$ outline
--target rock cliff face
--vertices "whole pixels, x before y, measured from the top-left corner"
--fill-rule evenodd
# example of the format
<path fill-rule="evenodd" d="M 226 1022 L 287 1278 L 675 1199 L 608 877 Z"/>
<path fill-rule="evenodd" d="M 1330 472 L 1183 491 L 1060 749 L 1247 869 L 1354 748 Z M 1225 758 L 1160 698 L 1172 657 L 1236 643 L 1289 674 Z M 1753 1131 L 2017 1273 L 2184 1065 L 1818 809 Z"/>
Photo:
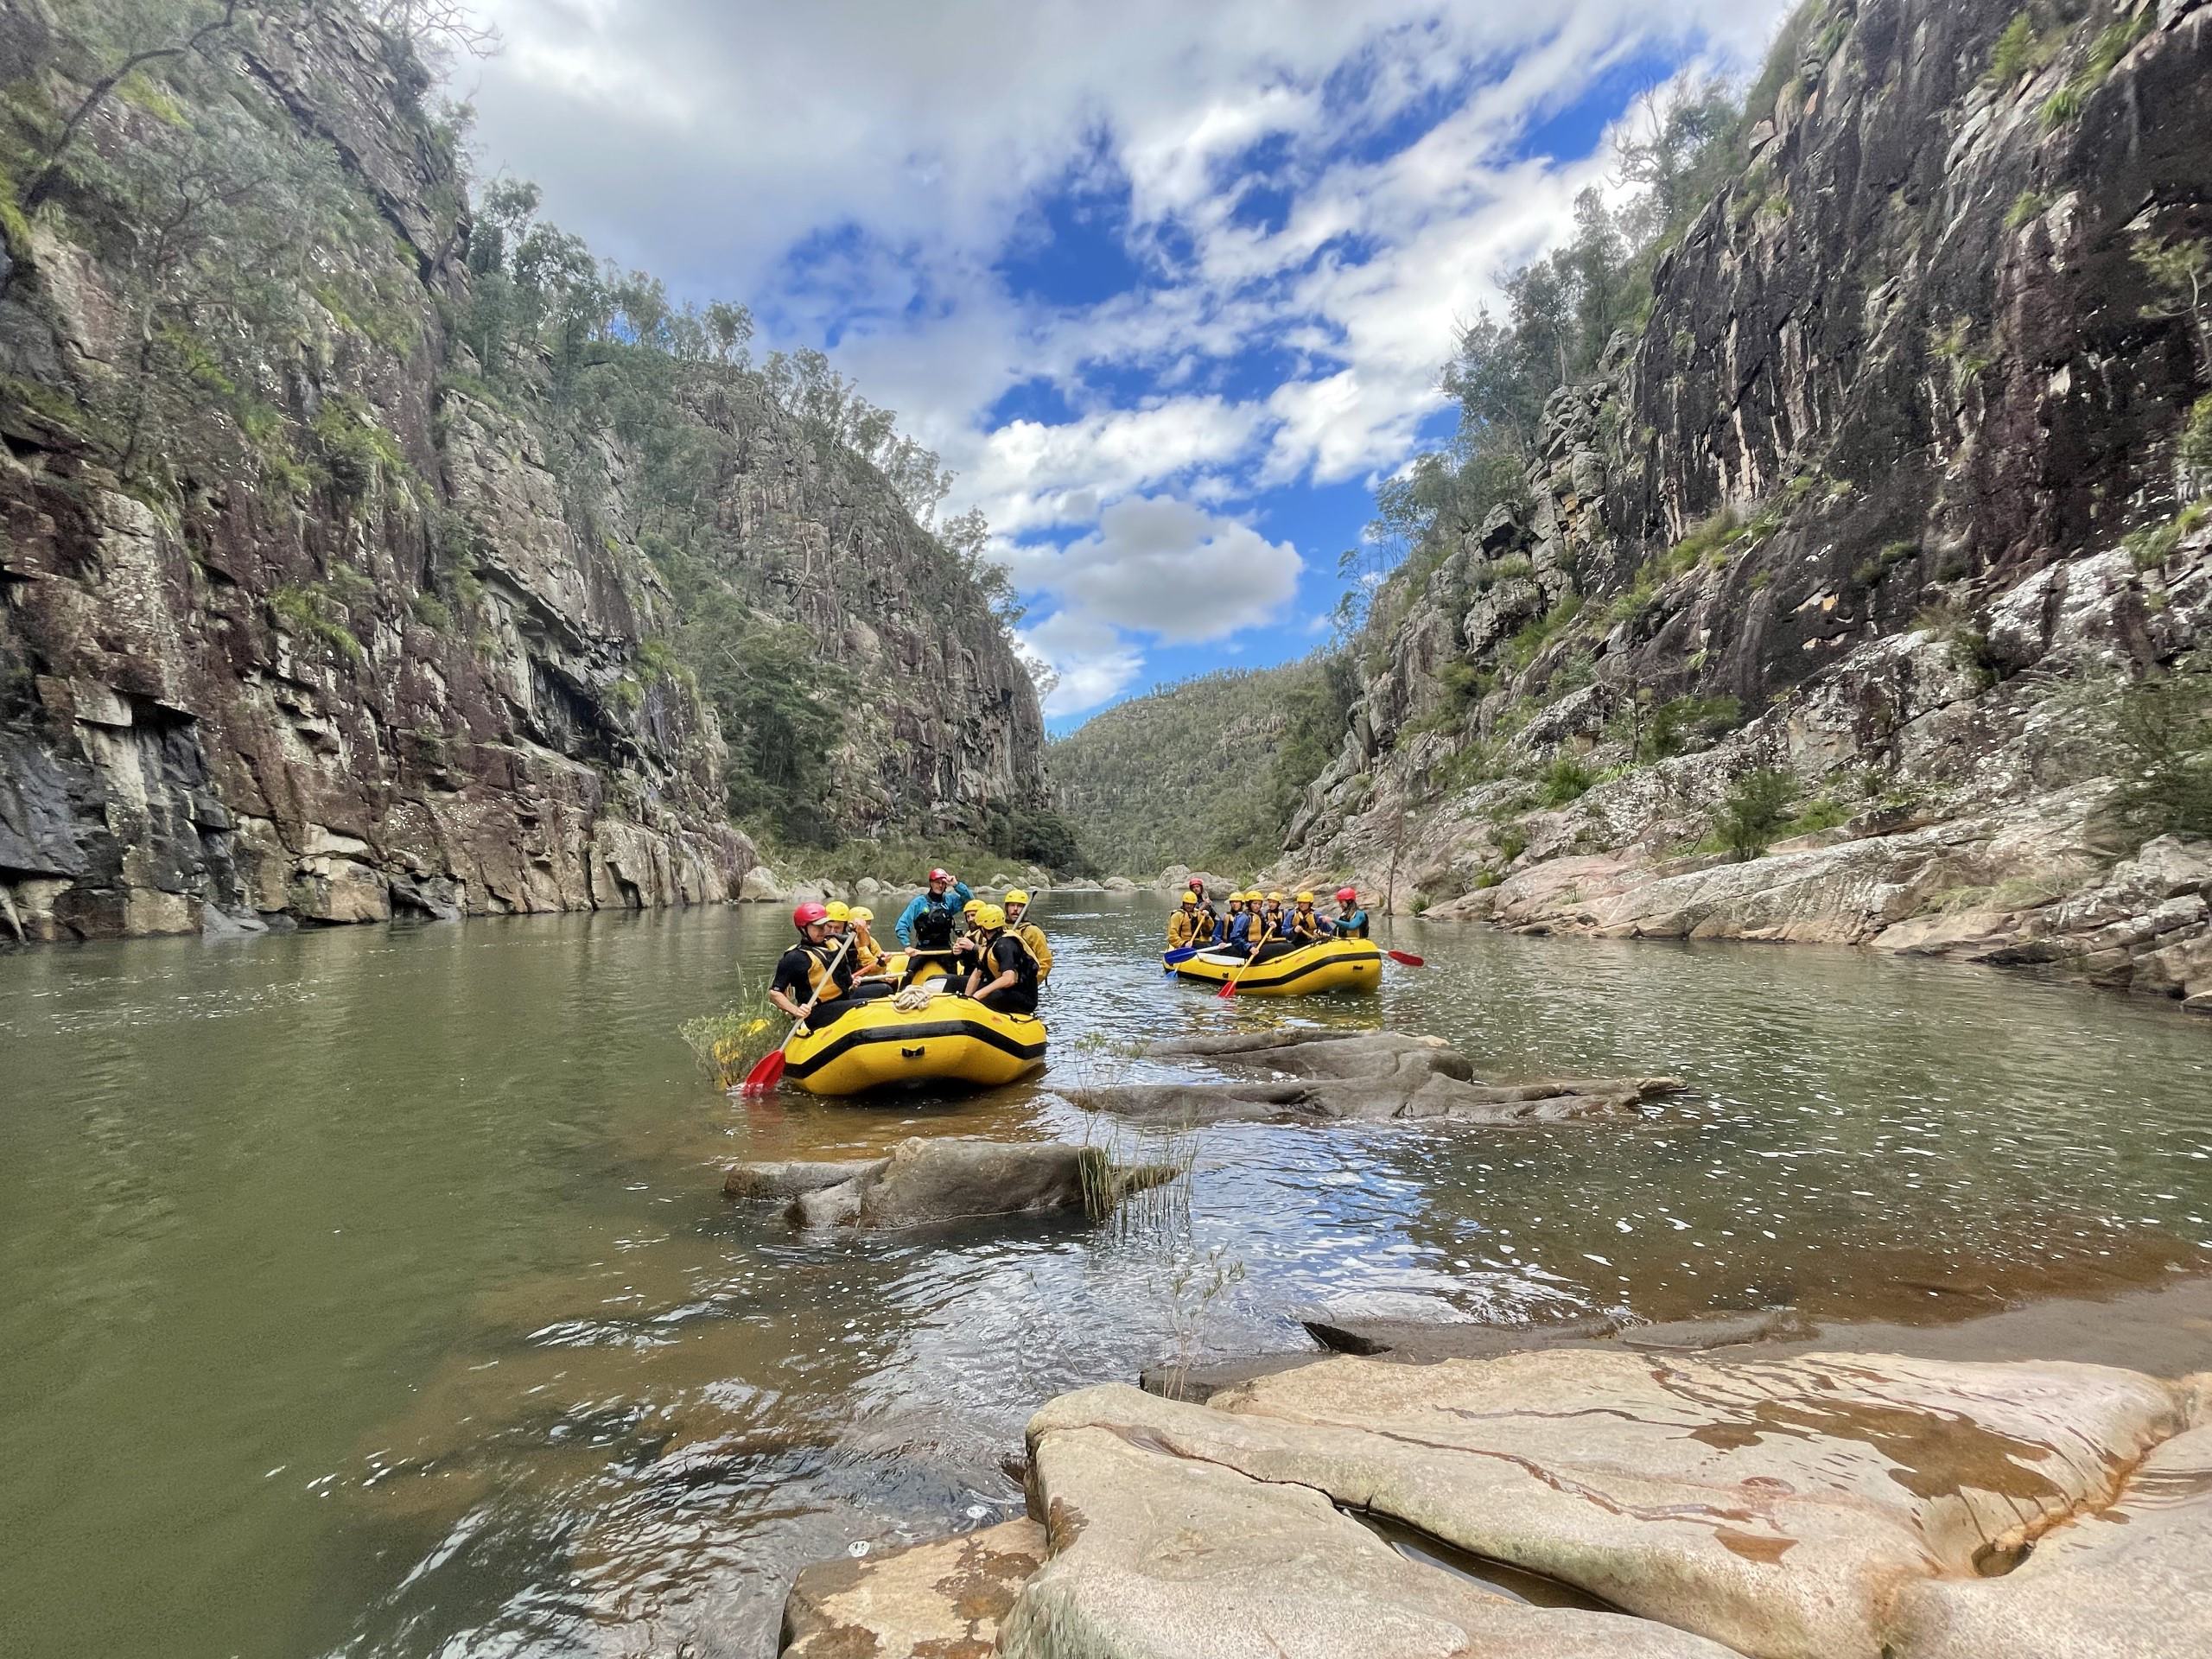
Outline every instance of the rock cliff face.
<path fill-rule="evenodd" d="M 0 0 L 0 78 L 8 84 L 0 322 L 0 940 L 187 931 L 291 918 L 324 922 L 704 901 L 734 897 L 754 850 L 727 821 L 724 733 L 668 641 L 679 619 L 632 483 L 646 458 L 610 423 L 587 470 L 554 438 L 540 401 L 486 386 L 454 324 L 470 300 L 469 221 L 451 137 L 420 105 L 425 79 L 410 55 L 332 0 L 265 16 L 124 84 L 96 108 L 45 194 L 35 187 L 62 119 L 119 53 L 64 32 L 37 0 Z M 1042 798 L 1042 728 L 1033 690 L 977 590 L 868 463 L 785 414 L 756 376 L 721 364 L 681 383 L 685 415 L 721 442 L 693 512 L 712 520 L 712 580 L 750 613 L 810 630 L 849 709 L 834 813 L 849 832 Z"/>
<path fill-rule="evenodd" d="M 2212 630 L 2212 528 L 2194 500 L 2211 486 L 2183 434 L 2212 426 L 2212 283 L 2161 280 L 2148 255 L 2212 245 L 2212 131 L 2200 114 L 2212 80 L 2212 8 L 2193 0 L 2019 10 L 2010 0 L 1831 0 L 1801 15 L 1802 54 L 1770 110 L 1752 110 L 1744 168 L 1657 264 L 1649 322 L 1614 340 L 1595 378 L 1554 395 L 1530 477 L 1533 512 L 1498 512 L 1377 615 L 1348 737 L 1293 821 L 1290 862 L 1379 880 L 1398 855 L 1398 899 L 1531 927 L 1848 941 L 2079 965 L 2103 981 L 2212 1001 L 2212 846 L 2170 839 L 2143 869 L 2120 861 L 2141 841 L 2111 810 L 2133 761 L 2109 739 L 2109 696 L 2149 673 L 2202 687 L 2190 657 Z M 1753 770 L 1794 773 L 1808 832 L 1790 856 L 1727 866 L 1694 854 L 1730 788 Z M 2041 30 L 1995 70 L 2006 29 Z"/>

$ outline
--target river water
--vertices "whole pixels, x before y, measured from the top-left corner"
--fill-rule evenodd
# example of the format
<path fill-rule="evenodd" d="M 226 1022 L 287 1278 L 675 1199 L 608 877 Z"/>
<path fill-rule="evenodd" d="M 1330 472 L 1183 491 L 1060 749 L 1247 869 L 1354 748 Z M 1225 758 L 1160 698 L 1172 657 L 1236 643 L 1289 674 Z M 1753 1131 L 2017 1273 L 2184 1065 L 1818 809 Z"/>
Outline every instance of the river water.
<path fill-rule="evenodd" d="M 2212 1264 L 2212 1025 L 2149 1004 L 1983 970 L 1811 949 L 1539 940 L 1402 921 L 1395 943 L 1429 957 L 1366 1001 L 1223 1002 L 1157 975 L 1158 900 L 1065 893 L 1044 907 L 1060 963 L 1047 1003 L 1054 1062 L 1042 1084 L 968 1099 L 734 1103 L 704 1082 L 674 1033 L 781 948 L 782 915 L 760 908 L 318 931 L 217 945 L 150 940 L 0 957 L 0 1649 L 33 1656 L 770 1654 L 783 1588 L 804 1561 L 1015 1512 L 1020 1425 L 1043 1397 L 1164 1358 L 1301 1346 L 1295 1312 L 1329 1304 L 1509 1319 L 1597 1306 L 1658 1318 L 1784 1300 L 1818 1313 L 1949 1317 L 2041 1291 L 2089 1291 Z M 1135 1039 L 1288 1020 L 1389 1025 L 1450 1037 L 1499 1079 L 1557 1072 L 1675 1074 L 1695 1091 L 1643 1122 L 1519 1130 L 1218 1126 L 1202 1131 L 1186 1205 L 1122 1226 L 1033 1221 L 920 1236 L 810 1238 L 718 1196 L 721 1167 L 738 1156 L 861 1154 L 919 1132 L 1083 1139 L 1087 1126 L 1052 1082 L 1160 1074 L 1120 1054 Z"/>

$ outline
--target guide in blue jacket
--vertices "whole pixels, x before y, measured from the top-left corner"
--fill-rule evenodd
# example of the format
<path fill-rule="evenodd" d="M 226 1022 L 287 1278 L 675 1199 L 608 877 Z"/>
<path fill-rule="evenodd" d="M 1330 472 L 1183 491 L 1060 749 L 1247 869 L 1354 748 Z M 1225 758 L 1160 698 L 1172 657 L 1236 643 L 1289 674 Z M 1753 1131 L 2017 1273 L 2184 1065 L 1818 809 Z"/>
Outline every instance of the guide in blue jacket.
<path fill-rule="evenodd" d="M 914 898 L 897 918 L 893 931 L 901 945 L 912 950 L 944 950 L 950 945 L 954 919 L 974 894 L 964 884 L 957 882 L 942 868 L 930 870 L 925 891 Z"/>

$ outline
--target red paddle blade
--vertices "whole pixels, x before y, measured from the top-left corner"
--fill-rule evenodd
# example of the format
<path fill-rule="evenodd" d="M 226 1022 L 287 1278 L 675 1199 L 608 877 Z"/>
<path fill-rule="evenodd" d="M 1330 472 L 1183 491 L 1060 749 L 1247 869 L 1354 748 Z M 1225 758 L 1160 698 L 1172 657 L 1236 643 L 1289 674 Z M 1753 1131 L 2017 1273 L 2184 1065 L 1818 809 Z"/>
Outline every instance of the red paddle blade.
<path fill-rule="evenodd" d="M 1427 966 L 1425 958 L 1416 955 L 1395 950 L 1386 950 L 1385 954 L 1394 961 L 1408 966 L 1419 968 Z"/>
<path fill-rule="evenodd" d="M 785 1052 L 780 1048 L 764 1058 L 747 1076 L 741 1088 L 741 1096 L 750 1099 L 763 1096 L 778 1086 L 785 1071 L 786 1063 Z"/>
<path fill-rule="evenodd" d="M 1236 982 L 1232 980 L 1224 982 L 1220 990 L 1216 993 L 1217 999 L 1233 999 L 1236 990 Z"/>

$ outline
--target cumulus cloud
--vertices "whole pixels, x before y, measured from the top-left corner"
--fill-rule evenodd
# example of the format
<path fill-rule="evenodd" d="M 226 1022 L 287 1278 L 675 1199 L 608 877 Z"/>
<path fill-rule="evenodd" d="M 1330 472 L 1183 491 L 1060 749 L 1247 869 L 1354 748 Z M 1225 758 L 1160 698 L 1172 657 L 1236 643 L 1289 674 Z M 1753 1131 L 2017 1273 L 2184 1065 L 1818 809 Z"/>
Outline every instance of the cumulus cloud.
<path fill-rule="evenodd" d="M 1027 656 L 1049 664 L 1056 681 L 1043 703 L 1049 717 L 1084 713 L 1111 701 L 1135 682 L 1143 668 L 1143 657 L 1109 624 L 1065 609 L 1024 632 L 1018 637 L 1017 646 Z"/>
<path fill-rule="evenodd" d="M 1210 513 L 1188 502 L 1171 498 L 1132 497 L 1104 507 L 1095 532 L 1059 549 L 1017 546 L 1006 557 L 1018 587 L 1059 595 L 1088 619 L 1153 635 L 1166 644 L 1192 644 L 1214 639 L 1272 620 L 1294 594 L 1303 562 L 1290 542 L 1270 542 L 1246 524 Z"/>

